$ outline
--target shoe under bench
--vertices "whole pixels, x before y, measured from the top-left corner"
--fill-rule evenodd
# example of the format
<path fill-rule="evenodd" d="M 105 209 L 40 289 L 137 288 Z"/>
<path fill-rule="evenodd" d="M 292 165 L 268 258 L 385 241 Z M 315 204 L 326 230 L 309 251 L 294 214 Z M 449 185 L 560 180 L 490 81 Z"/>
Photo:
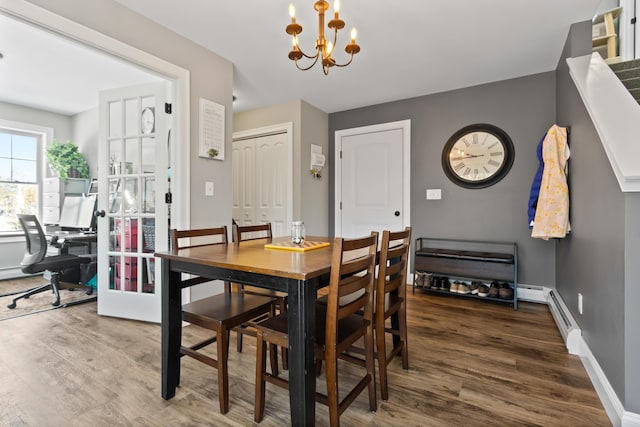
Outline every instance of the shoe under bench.
<path fill-rule="evenodd" d="M 417 273 L 422 272 L 430 273 L 434 276 L 446 276 L 451 279 L 474 280 L 485 282 L 501 281 L 509 283 L 513 289 L 513 299 L 506 299 L 486 297 L 470 294 L 454 294 L 458 296 L 485 299 L 513 304 L 514 309 L 517 309 L 517 267 L 518 259 L 516 242 L 496 242 L 463 240 L 420 237 L 416 239 L 414 268 L 415 272 L 412 289 L 415 293 Z M 448 291 L 423 288 L 424 292 L 429 292 L 455 295 Z"/>

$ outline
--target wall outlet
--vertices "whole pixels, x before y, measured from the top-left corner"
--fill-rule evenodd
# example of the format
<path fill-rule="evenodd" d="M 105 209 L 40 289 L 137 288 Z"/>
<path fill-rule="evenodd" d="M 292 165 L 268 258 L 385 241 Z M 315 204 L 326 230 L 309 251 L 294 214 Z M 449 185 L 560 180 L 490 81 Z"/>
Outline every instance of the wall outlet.
<path fill-rule="evenodd" d="M 578 310 L 580 315 L 584 314 L 583 313 L 583 295 L 580 293 L 578 293 Z"/>
<path fill-rule="evenodd" d="M 214 196 L 214 183 L 212 182 L 206 182 L 205 185 L 205 195 L 208 196 Z"/>
<path fill-rule="evenodd" d="M 426 192 L 426 199 L 429 200 L 440 200 L 441 198 L 441 189 L 427 189 Z"/>

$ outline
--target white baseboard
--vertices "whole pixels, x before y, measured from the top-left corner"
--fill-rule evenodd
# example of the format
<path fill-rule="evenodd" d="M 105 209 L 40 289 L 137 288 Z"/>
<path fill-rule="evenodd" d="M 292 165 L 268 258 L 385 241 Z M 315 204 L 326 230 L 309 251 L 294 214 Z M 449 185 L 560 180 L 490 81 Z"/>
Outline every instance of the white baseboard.
<path fill-rule="evenodd" d="M 28 276 L 23 273 L 22 272 L 20 268 L 6 268 L 8 269 L 4 269 L 0 270 L 0 280 L 14 279 L 24 277 Z"/>
<path fill-rule="evenodd" d="M 517 288 L 517 292 L 518 300 L 537 303 L 547 303 L 544 292 L 544 288 L 539 286 L 532 286 L 524 284 L 518 284 Z"/>
<path fill-rule="evenodd" d="M 554 291 L 557 304 L 549 303 L 549 307 L 561 333 L 565 331 L 568 335 L 565 339 L 570 354 L 575 354 L 579 356 L 584 367 L 613 426 L 618 427 L 640 427 L 640 415 L 629 411 L 625 411 L 624 407 L 590 349 L 581 334 L 581 329 L 578 328 L 575 322 L 561 297 L 555 290 L 545 287 L 543 290 L 548 300 L 551 291 Z M 575 324 L 575 328 L 566 325 L 567 322 Z M 564 320 L 563 316 L 569 318 Z M 562 316 L 559 311 L 563 311 Z M 554 314 L 554 310 L 558 311 Z"/>

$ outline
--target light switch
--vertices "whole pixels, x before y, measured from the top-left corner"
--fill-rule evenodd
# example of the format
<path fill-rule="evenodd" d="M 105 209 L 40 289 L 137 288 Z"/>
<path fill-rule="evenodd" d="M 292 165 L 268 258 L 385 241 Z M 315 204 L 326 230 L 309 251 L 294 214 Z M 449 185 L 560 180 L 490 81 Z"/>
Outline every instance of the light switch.
<path fill-rule="evenodd" d="M 205 195 L 208 196 L 214 196 L 214 182 L 206 182 L 205 185 Z"/>
<path fill-rule="evenodd" d="M 429 200 L 439 200 L 442 198 L 441 195 L 441 189 L 427 189 L 426 192 L 426 199 Z"/>

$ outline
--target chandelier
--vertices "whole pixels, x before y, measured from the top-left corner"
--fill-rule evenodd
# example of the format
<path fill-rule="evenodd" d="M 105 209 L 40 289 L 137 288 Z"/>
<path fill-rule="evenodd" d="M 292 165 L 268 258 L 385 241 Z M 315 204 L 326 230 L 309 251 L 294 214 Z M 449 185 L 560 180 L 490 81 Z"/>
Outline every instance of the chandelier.
<path fill-rule="evenodd" d="M 315 55 L 308 55 L 301 50 L 298 43 L 298 36 L 302 31 L 302 26 L 296 22 L 294 5 L 290 3 L 289 10 L 291 18 L 291 22 L 286 28 L 286 32 L 292 36 L 292 42 L 293 46 L 288 55 L 289 59 L 294 61 L 298 69 L 305 71 L 311 68 L 321 59 L 322 68 L 325 75 L 328 75 L 330 68 L 335 66 L 340 67 L 345 67 L 351 63 L 354 55 L 360 51 L 360 47 L 355 41 L 357 32 L 354 27 L 351 32 L 351 42 L 347 44 L 344 50 L 349 55 L 349 59 L 345 64 L 340 64 L 332 57 L 337 40 L 338 31 L 344 28 L 345 22 L 339 18 L 339 9 L 340 5 L 339 0 L 335 0 L 334 5 L 334 18 L 329 21 L 327 25 L 330 30 L 333 30 L 333 42 L 325 40 L 324 25 L 324 19 L 325 13 L 329 8 L 329 3 L 323 0 L 319 0 L 314 3 L 314 8 L 318 14 L 318 36 L 315 43 Z M 301 66 L 299 62 L 304 57 L 312 61 L 307 67 Z"/>

